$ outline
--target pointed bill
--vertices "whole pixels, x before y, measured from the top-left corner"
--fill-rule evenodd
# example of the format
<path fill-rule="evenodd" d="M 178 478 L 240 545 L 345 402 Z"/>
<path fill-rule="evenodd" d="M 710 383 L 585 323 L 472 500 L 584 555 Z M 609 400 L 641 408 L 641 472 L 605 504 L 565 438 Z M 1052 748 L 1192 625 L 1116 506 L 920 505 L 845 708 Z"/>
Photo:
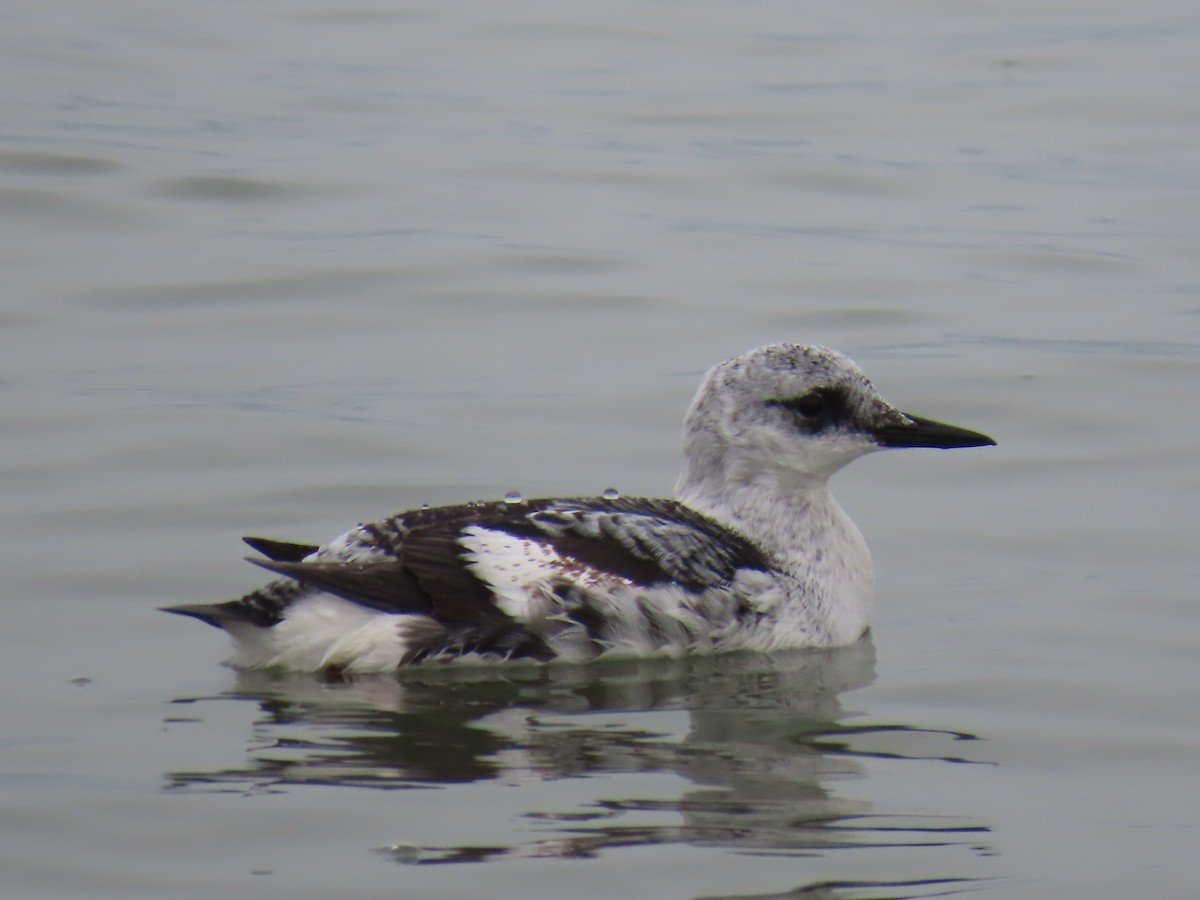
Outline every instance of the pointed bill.
<path fill-rule="evenodd" d="M 904 414 L 905 421 L 890 423 L 874 430 L 873 435 L 880 446 L 887 448 L 901 448 L 912 447 L 948 449 L 996 445 L 995 440 L 981 433 L 909 414 Z"/>

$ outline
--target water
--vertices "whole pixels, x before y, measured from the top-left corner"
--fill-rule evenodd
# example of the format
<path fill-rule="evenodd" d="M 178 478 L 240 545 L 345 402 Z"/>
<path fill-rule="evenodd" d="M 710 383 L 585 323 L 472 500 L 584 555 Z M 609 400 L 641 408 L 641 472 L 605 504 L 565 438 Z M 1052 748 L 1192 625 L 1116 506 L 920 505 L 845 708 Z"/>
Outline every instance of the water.
<path fill-rule="evenodd" d="M 806 6 L 784 3 L 337 6 L 317 1 L 233 7 L 8 3 L 0 32 L 0 245 L 6 282 L 0 307 L 4 559 L 0 887 L 12 896 L 673 897 L 1193 897 L 1198 882 L 1196 502 L 1200 167 L 1195 10 L 1182 2 Z M 851 353 L 900 407 L 995 435 L 997 449 L 882 454 L 853 465 L 836 488 L 872 544 L 881 585 L 871 641 L 830 653 L 475 673 L 428 672 L 341 685 L 228 671 L 218 632 L 152 611 L 157 605 L 224 598 L 258 583 L 236 538 L 245 532 L 321 541 L 369 518 L 428 503 L 583 493 L 614 482 L 625 495 L 669 493 L 676 474 L 679 422 L 702 371 L 720 359 L 780 338 L 825 343 Z"/>

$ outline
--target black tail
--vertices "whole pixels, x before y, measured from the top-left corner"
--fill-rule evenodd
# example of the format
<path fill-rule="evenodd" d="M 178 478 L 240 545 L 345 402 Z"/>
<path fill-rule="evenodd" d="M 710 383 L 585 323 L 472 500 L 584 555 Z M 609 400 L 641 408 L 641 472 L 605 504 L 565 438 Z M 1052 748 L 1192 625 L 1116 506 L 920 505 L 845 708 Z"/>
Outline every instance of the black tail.
<path fill-rule="evenodd" d="M 239 607 L 239 601 L 214 604 L 188 604 L 160 607 L 161 611 L 195 618 L 214 627 L 224 629 L 227 623 L 234 621 L 251 621 L 250 617 L 245 614 Z"/>

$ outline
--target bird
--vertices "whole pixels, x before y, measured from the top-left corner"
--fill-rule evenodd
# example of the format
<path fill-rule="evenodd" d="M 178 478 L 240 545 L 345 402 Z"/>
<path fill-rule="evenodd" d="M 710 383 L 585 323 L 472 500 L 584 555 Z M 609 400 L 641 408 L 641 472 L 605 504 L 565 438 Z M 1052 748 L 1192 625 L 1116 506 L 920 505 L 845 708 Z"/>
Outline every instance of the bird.
<path fill-rule="evenodd" d="M 835 349 L 778 342 L 721 362 L 706 373 L 683 421 L 683 462 L 673 498 L 604 495 L 526 500 L 515 495 L 499 500 L 415 509 L 358 526 L 322 546 L 246 536 L 243 541 L 262 556 L 248 559 L 275 576 L 267 585 L 231 601 L 161 607 L 225 630 L 234 642 L 234 668 L 274 668 L 339 676 L 388 672 L 440 662 L 585 662 L 601 657 L 641 657 L 837 646 L 855 643 L 866 633 L 874 586 L 873 563 L 863 534 L 830 493 L 829 478 L 860 455 L 887 448 L 962 448 L 995 445 L 988 435 L 899 411 L 881 396 L 855 362 Z"/>

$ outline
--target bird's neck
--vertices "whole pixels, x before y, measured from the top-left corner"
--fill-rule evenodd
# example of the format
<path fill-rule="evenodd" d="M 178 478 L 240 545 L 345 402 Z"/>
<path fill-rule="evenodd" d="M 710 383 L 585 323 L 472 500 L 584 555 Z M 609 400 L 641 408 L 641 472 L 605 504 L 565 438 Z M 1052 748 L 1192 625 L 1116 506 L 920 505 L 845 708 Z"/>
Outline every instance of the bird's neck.
<path fill-rule="evenodd" d="M 834 499 L 825 478 L 791 477 L 775 477 L 761 471 L 742 479 L 723 478 L 711 480 L 681 478 L 676 488 L 676 497 L 691 507 L 743 534 L 776 558 L 781 565 L 793 559 L 807 557 L 815 549 L 826 545 L 834 538 L 844 538 L 844 525 L 848 524 L 857 534 L 857 529 Z"/>
<path fill-rule="evenodd" d="M 680 501 L 750 539 L 770 556 L 777 567 L 805 586 L 824 586 L 828 593 L 818 601 L 827 605 L 830 613 L 846 631 L 847 642 L 855 640 L 865 627 L 874 589 L 874 572 L 870 553 L 861 532 L 832 496 L 827 478 L 815 478 L 787 473 L 758 472 L 755 477 L 739 479 L 688 480 L 686 470 L 676 489 Z"/>

